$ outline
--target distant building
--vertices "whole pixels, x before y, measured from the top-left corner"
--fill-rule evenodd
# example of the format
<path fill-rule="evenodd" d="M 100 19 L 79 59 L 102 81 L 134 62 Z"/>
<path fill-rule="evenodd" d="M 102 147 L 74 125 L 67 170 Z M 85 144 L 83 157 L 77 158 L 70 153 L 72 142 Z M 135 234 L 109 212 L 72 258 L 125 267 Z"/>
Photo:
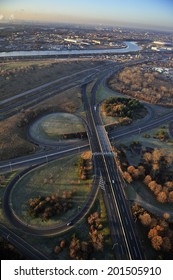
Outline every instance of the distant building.
<path fill-rule="evenodd" d="M 68 39 L 64 39 L 64 41 L 73 43 L 77 43 L 79 41 L 75 39 L 70 39 L 66 38 Z"/>
<path fill-rule="evenodd" d="M 167 42 L 157 41 L 152 42 L 157 45 L 169 46 L 173 45 L 171 43 Z"/>
<path fill-rule="evenodd" d="M 97 44 L 101 44 L 101 42 L 97 40 L 92 40 L 93 43 Z"/>

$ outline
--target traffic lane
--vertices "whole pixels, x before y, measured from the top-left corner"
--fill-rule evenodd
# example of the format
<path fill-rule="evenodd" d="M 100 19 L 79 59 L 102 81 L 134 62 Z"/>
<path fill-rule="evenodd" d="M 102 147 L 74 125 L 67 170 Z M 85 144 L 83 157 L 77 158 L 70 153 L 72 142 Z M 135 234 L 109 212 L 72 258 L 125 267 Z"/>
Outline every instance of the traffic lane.
<path fill-rule="evenodd" d="M 128 256 L 128 252 L 126 249 L 125 243 L 124 240 L 124 235 L 121 227 L 117 219 L 118 215 L 116 206 L 112 199 L 111 192 L 109 189 L 109 187 L 107 186 L 105 191 L 102 191 L 104 201 L 107 212 L 109 225 L 111 232 L 111 236 L 113 244 L 113 245 L 116 244 L 116 247 L 114 248 L 114 252 L 117 259 L 121 259 L 123 260 L 130 259 L 126 256 Z"/>
<path fill-rule="evenodd" d="M 99 157 L 94 157 L 96 164 L 97 162 L 97 167 L 100 171 L 103 167 L 103 171 L 104 172 L 106 166 L 105 165 L 103 158 L 103 153 L 100 146 L 99 138 L 97 130 L 95 126 L 95 122 L 94 117 L 93 117 L 91 108 L 89 108 L 88 101 L 86 98 L 86 93 L 87 92 L 83 91 L 83 100 L 86 101 L 87 115 L 91 123 L 92 128 L 91 126 L 90 128 L 93 132 L 93 136 L 98 147 L 99 148 L 95 151 L 92 150 L 93 154 L 96 153 L 100 156 L 100 161 L 99 159 L 98 161 Z M 117 210 L 118 211 L 116 202 L 112 204 L 109 203 L 104 205 L 108 205 L 109 208 L 111 204 L 115 206 L 112 206 L 113 210 L 111 208 L 109 212 L 107 209 L 107 213 L 109 214 L 109 219 L 111 222 L 112 218 L 112 213 L 114 213 L 114 218 L 115 216 L 118 222 L 118 227 L 121 232 L 122 230 L 121 224 L 122 224 L 121 220 L 119 220 L 120 215 L 117 214 Z M 126 251 L 125 238 L 124 240 L 125 236 L 123 232 L 122 231 L 121 237 L 121 241 L 120 243 L 124 249 L 124 251 Z M 121 259 L 129 259 L 129 253 L 127 253 L 124 257 L 124 255 L 119 258 Z M 106 192 L 112 192 L 112 190 L 110 190 L 110 188 L 109 183 L 107 189 L 106 187 Z M 108 176 L 107 171 L 104 174 L 105 179 Z M 116 231 L 115 228 L 113 226 L 113 231 L 117 232 Z M 106 181 L 108 182 L 108 178 Z M 87 87 L 83 88 L 86 89 L 86 88 Z M 121 250 L 122 252 L 122 249 Z"/>
<path fill-rule="evenodd" d="M 51 87 L 56 87 L 56 83 L 57 85 L 57 86 L 68 82 L 75 79 L 75 77 L 76 75 L 78 79 L 79 77 L 79 75 L 83 75 L 82 78 L 88 79 L 88 78 L 90 75 L 98 73 L 104 67 L 102 66 L 98 66 L 90 68 L 72 74 L 55 80 L 44 84 L 35 88 L 34 88 L 18 94 L 14 96 L 7 98 L 1 101 L 0 100 L 0 104 L 1 106 L 7 103 L 11 103 L 16 99 L 20 99 L 23 97 L 30 96 L 33 94 L 40 93 L 38 92 L 43 92 L 46 90 L 50 90 Z"/>
<path fill-rule="evenodd" d="M 112 234 L 113 242 L 114 243 L 122 244 L 121 245 L 120 249 L 119 247 L 119 252 L 122 252 L 122 249 L 124 253 L 123 255 L 119 255 L 119 259 L 130 259 L 127 257 L 129 253 L 128 252 L 126 249 L 125 241 L 124 238 L 125 238 L 124 233 L 122 230 L 121 224 L 119 221 L 118 217 L 120 217 L 120 215 L 118 213 L 117 205 L 112 196 L 112 191 L 110 186 L 109 181 L 108 175 L 105 169 L 105 164 L 102 155 L 96 157 L 98 161 L 97 164 L 98 169 L 99 167 L 100 173 L 105 183 L 105 190 L 102 190 L 103 195 L 104 197 L 104 201 L 106 208 L 108 217 L 108 221 L 110 221 L 111 225 L 111 232 L 114 232 L 113 236 Z"/>
<path fill-rule="evenodd" d="M 43 164 L 53 160 L 62 158 L 63 157 L 73 155 L 77 153 L 80 153 L 84 151 L 89 149 L 89 145 L 87 144 L 85 145 L 64 150 L 57 151 L 43 152 L 40 154 L 36 154 L 29 156 L 23 157 L 16 159 L 11 160 L 9 161 L 1 162 L 0 167 L 0 173 L 9 172 L 11 172 L 17 169 L 34 165 L 39 164 Z"/>
<path fill-rule="evenodd" d="M 169 114 L 159 117 L 159 119 L 156 119 L 152 121 L 150 121 L 150 123 L 146 125 L 143 125 L 132 128 L 129 127 L 121 131 L 116 130 L 118 131 L 109 132 L 108 135 L 110 140 L 114 139 L 118 139 L 123 138 L 127 136 L 133 135 L 135 132 L 135 134 L 139 134 L 146 131 L 150 130 L 160 125 L 161 125 L 166 122 L 172 121 L 173 117 L 173 112 L 169 113 Z"/>
<path fill-rule="evenodd" d="M 112 183 L 112 185 L 115 191 L 115 195 L 117 198 L 117 202 L 120 209 L 120 215 L 122 212 L 122 221 L 125 226 L 126 229 L 128 229 L 127 240 L 128 238 L 130 249 L 131 247 L 131 253 L 133 254 L 133 258 L 136 259 L 144 259 L 144 255 L 141 253 L 140 244 L 137 238 L 136 237 L 137 233 L 134 229 L 134 224 L 132 216 L 130 213 L 130 211 L 127 201 L 124 197 L 124 192 L 122 188 L 123 186 L 119 180 L 119 179 L 116 173 L 114 172 L 110 172 L 110 176 Z M 113 165 L 113 162 L 112 158 L 108 156 L 106 156 L 107 160 L 111 161 L 112 163 L 109 163 L 108 166 Z"/>

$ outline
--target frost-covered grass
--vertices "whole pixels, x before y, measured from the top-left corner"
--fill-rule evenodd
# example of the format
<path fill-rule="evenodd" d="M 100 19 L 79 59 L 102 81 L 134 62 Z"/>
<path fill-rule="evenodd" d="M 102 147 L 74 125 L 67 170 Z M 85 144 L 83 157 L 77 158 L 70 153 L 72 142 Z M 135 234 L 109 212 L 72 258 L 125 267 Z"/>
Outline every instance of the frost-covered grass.
<path fill-rule="evenodd" d="M 80 180 L 79 173 L 79 164 L 80 155 L 76 156 L 72 156 L 46 164 L 31 171 L 23 177 L 21 179 L 15 186 L 11 196 L 12 207 L 16 214 L 18 216 L 27 223 L 31 224 L 35 224 L 43 226 L 48 226 L 52 224 L 65 222 L 74 217 L 84 204 L 86 200 L 92 184 L 92 179 L 88 180 Z M 75 189 L 76 193 L 72 196 L 72 200 L 73 208 L 68 211 L 45 222 L 40 218 L 34 218 L 29 214 L 28 209 L 28 200 L 31 198 L 35 198 L 41 196 L 48 196 L 52 193 L 61 194 L 64 190 L 69 191 Z"/>

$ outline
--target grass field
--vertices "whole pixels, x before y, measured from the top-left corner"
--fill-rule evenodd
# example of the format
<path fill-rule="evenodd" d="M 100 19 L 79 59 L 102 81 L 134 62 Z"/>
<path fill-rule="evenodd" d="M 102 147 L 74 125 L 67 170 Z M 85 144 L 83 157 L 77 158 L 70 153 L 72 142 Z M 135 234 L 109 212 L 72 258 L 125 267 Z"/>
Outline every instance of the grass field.
<path fill-rule="evenodd" d="M 32 171 L 23 177 L 15 186 L 11 196 L 11 201 L 15 212 L 17 216 L 18 216 L 27 223 L 39 225 L 44 226 L 48 226 L 52 224 L 65 222 L 72 218 L 80 209 L 84 205 L 92 184 L 92 179 L 88 180 L 80 180 L 79 173 L 79 162 L 80 156 L 71 156 L 66 158 L 52 162 L 48 164 L 38 168 Z M 29 215 L 28 210 L 28 206 L 27 201 L 31 198 L 42 196 L 47 196 L 53 193 L 57 194 L 61 193 L 65 190 L 71 190 L 76 188 L 76 194 L 72 198 L 73 208 L 65 213 L 46 222 L 39 218 L 33 218 Z"/>
<path fill-rule="evenodd" d="M 49 114 L 42 117 L 33 123 L 30 128 L 30 135 L 31 135 L 33 139 L 44 141 L 45 140 L 50 141 L 55 140 L 57 141 L 63 138 L 61 137 L 66 134 L 71 134 L 75 133 L 84 132 L 85 130 L 84 126 L 81 119 L 76 116 L 72 114 L 62 113 L 52 113 L 54 114 Z"/>

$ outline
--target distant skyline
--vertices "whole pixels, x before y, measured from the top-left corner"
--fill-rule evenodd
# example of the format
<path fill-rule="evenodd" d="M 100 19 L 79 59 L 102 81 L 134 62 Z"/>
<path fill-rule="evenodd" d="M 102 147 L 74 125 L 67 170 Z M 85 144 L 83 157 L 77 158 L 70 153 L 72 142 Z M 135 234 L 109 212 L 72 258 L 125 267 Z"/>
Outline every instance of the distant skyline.
<path fill-rule="evenodd" d="M 89 0 L 85 1 L 79 0 L 36 0 L 31 0 L 27 1 L 23 0 L 0 0 L 0 21 L 10 21 L 14 22 L 19 20 L 57 23 L 61 22 L 91 24 L 106 24 L 118 26 L 145 28 L 168 30 L 173 30 L 173 0 Z"/>

